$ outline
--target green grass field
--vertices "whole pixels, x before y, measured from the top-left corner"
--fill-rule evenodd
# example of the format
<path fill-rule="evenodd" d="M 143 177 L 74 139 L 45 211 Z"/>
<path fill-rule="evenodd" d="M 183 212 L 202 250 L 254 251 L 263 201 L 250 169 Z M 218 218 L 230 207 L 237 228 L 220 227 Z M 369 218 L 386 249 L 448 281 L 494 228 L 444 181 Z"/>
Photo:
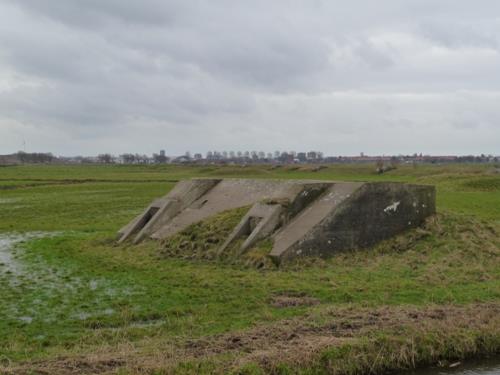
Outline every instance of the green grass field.
<path fill-rule="evenodd" d="M 372 372 L 423 365 L 438 361 L 500 351 L 500 175 L 489 165 L 402 166 L 384 175 L 375 174 L 373 165 L 334 165 L 316 172 L 306 167 L 299 169 L 258 166 L 89 166 L 30 166 L 0 167 L 0 241 L 18 243 L 13 250 L 0 250 L 0 372 L 28 373 L 32 370 L 49 373 L 118 373 L 178 373 L 245 372 L 364 373 L 373 359 L 373 353 L 384 353 Z M 414 230 L 371 249 L 279 269 L 259 270 L 241 265 L 163 257 L 158 243 L 149 240 L 138 246 L 114 244 L 115 232 L 143 209 L 154 198 L 166 194 L 180 178 L 217 177 L 272 178 L 300 178 L 369 181 L 398 181 L 436 185 L 438 214 L 421 229 Z M 353 325 L 350 335 L 339 335 L 325 328 L 345 322 Z M 282 337 L 285 325 L 297 330 L 296 337 Z M 428 318 L 442 312 L 444 319 Z M 294 303 L 279 305 L 280 298 Z"/>

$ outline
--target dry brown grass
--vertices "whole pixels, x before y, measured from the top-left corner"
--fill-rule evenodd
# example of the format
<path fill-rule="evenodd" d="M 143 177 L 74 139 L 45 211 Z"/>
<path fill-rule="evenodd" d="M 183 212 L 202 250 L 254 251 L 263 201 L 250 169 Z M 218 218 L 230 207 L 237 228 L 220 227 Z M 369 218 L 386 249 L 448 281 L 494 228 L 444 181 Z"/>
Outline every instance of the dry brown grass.
<path fill-rule="evenodd" d="M 300 306 L 312 306 L 320 304 L 320 300 L 309 296 L 308 297 L 306 293 L 302 292 L 288 291 L 290 292 L 282 292 L 277 294 L 272 297 L 270 302 L 271 306 L 278 308 L 282 308 Z"/>
<path fill-rule="evenodd" d="M 374 374 L 388 369 L 409 368 L 422 364 L 434 363 L 438 360 L 460 358 L 500 350 L 500 304 L 476 304 L 466 306 L 399 307 L 365 308 L 354 306 L 342 308 L 319 308 L 303 317 L 283 320 L 272 324 L 260 325 L 252 329 L 192 340 L 173 342 L 151 340 L 138 345 L 121 345 L 117 347 L 108 347 L 83 355 L 67 355 L 52 359 L 28 362 L 17 365 L 2 364 L 0 373 L 11 374 L 104 374 L 125 373 L 142 374 L 187 372 L 194 374 L 209 364 L 210 372 L 223 373 L 244 369 L 251 364 L 269 373 L 276 372 L 279 367 L 285 365 L 297 369 L 309 366 L 322 368 L 334 374 L 359 373 L 370 365 Z"/>

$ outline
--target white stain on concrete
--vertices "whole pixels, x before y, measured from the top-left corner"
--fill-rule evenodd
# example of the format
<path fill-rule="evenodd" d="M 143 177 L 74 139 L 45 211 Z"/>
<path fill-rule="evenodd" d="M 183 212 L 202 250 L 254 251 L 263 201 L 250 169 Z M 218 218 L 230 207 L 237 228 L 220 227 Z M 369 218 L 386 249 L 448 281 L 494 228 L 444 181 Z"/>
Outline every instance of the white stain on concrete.
<path fill-rule="evenodd" d="M 384 209 L 384 212 L 388 213 L 391 212 L 396 212 L 399 205 L 400 205 L 400 201 L 397 201 L 388 206 Z"/>

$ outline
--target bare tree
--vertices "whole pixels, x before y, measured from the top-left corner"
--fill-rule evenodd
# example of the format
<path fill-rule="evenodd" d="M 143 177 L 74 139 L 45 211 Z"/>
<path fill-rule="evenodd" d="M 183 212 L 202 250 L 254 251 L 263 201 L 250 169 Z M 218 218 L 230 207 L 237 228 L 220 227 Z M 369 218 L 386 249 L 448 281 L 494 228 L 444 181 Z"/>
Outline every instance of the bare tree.
<path fill-rule="evenodd" d="M 20 150 L 17 154 L 17 158 L 23 163 L 49 163 L 53 162 L 56 158 L 52 153 L 28 153 L 21 151 Z"/>
<path fill-rule="evenodd" d="M 133 154 L 129 153 L 127 153 L 120 155 L 120 156 L 125 164 L 133 164 L 135 161 L 135 156 Z"/>
<path fill-rule="evenodd" d="M 153 154 L 153 157 L 154 163 L 161 164 L 166 163 L 168 161 L 168 157 L 166 155 L 162 154 Z"/>
<path fill-rule="evenodd" d="M 108 153 L 103 153 L 105 154 L 99 154 L 97 158 L 100 163 L 109 164 L 113 162 L 113 157 L 112 155 Z"/>

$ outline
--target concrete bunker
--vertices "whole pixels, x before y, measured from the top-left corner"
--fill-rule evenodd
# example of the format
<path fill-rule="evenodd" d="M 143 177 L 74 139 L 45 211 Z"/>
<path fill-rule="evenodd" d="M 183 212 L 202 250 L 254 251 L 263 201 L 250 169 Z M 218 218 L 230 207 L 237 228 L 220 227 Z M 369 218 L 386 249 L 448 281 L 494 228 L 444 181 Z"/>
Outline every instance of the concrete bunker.
<path fill-rule="evenodd" d="M 246 207 L 250 208 L 216 252 L 221 258 L 231 246 L 238 242 L 238 254 L 242 255 L 259 241 L 268 238 L 272 240 L 273 246 L 269 256 L 277 263 L 298 257 L 307 256 L 329 257 L 338 252 L 368 247 L 408 229 L 419 225 L 429 216 L 435 214 L 435 190 L 434 186 L 379 182 L 346 182 L 302 180 L 198 179 L 179 181 L 165 197 L 155 200 L 139 215 L 119 231 L 117 240 L 121 243 L 129 239 L 137 243 L 148 237 L 161 240 L 169 237 L 196 223 L 225 211 Z"/>

